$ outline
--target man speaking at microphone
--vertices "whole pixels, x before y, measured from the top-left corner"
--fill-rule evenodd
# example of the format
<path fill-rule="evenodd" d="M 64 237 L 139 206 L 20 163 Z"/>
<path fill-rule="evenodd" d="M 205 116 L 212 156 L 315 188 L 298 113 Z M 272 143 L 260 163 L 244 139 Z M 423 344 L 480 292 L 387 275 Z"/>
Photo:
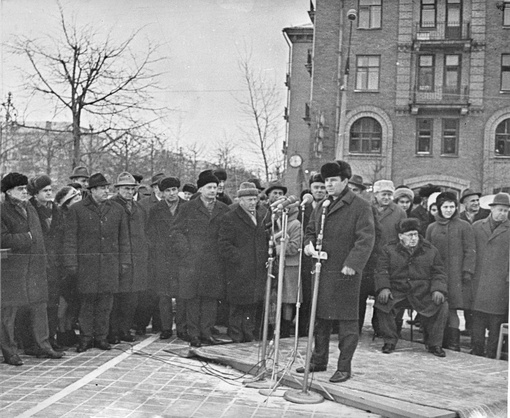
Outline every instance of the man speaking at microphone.
<path fill-rule="evenodd" d="M 358 322 L 358 310 L 361 273 L 371 253 L 375 238 L 374 217 L 369 203 L 349 190 L 347 185 L 352 173 L 350 165 L 342 160 L 324 164 L 321 168 L 321 175 L 325 182 L 328 197 L 317 206 L 312 213 L 305 235 L 305 255 L 310 256 L 318 255 L 315 249 L 317 238 L 321 232 L 322 218 L 324 202 L 329 200 L 330 204 L 325 209 L 325 219 L 323 232 L 322 253 L 327 253 L 327 259 L 321 256 L 322 268 L 320 273 L 315 330 L 315 345 L 310 365 L 310 372 L 326 371 L 328 363 L 330 334 L 333 322 L 339 320 L 339 346 L 340 352 L 336 371 L 329 381 L 334 383 L 343 382 L 351 378 L 351 363 L 359 339 Z M 299 373 L 304 373 L 304 366 L 295 370 Z"/>

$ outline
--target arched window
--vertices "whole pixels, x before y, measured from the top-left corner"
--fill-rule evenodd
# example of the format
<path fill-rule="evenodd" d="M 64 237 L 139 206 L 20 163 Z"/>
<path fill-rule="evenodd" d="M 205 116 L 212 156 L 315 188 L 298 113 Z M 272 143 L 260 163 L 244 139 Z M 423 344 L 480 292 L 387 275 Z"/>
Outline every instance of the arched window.
<path fill-rule="evenodd" d="M 350 140 L 349 151 L 353 153 L 374 153 L 381 154 L 382 132 L 382 128 L 378 121 L 370 117 L 362 117 L 354 122 L 351 127 L 350 134 Z"/>
<path fill-rule="evenodd" d="M 510 156 L 510 118 L 504 120 L 498 125 L 496 129 L 495 142 L 495 149 L 496 155 L 506 156 Z"/>

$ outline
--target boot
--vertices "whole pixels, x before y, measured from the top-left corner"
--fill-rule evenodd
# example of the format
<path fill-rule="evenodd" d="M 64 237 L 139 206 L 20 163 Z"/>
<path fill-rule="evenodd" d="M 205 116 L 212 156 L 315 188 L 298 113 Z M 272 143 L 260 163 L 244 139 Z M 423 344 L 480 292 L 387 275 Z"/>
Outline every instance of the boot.
<path fill-rule="evenodd" d="M 453 328 L 449 327 L 448 330 L 449 337 L 448 342 L 448 346 L 447 348 L 454 351 L 460 352 L 460 330 L 456 328 Z"/>
<path fill-rule="evenodd" d="M 450 344 L 450 327 L 446 327 L 444 330 L 443 334 L 442 347 L 444 349 L 448 349 Z"/>

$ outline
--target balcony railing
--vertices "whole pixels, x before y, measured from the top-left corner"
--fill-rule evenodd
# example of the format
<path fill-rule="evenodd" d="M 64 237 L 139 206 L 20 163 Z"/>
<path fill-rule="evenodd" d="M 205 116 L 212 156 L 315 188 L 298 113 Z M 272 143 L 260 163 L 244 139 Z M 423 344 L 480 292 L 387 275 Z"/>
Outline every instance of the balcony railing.
<path fill-rule="evenodd" d="M 469 22 L 465 23 L 445 22 L 437 23 L 434 25 L 421 22 L 416 24 L 413 38 L 415 45 L 422 46 L 434 46 L 448 44 L 454 45 L 457 44 L 464 44 L 471 41 L 471 30 Z"/>
<path fill-rule="evenodd" d="M 453 88 L 448 88 L 440 86 L 433 91 L 422 91 L 417 88 L 414 89 L 411 100 L 414 105 L 428 105 L 441 104 L 439 105 L 452 104 L 465 105 L 469 103 L 469 86 L 463 86 L 459 89 Z"/>

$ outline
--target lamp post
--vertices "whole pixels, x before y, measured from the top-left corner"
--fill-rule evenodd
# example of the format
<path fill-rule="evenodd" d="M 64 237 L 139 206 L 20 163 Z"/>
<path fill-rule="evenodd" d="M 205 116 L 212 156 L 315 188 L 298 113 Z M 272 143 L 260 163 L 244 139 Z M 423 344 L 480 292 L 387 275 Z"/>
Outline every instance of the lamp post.
<path fill-rule="evenodd" d="M 345 63 L 345 69 L 343 75 L 343 83 L 340 87 L 341 95 L 341 100 L 338 125 L 338 135 L 336 151 L 336 159 L 343 159 L 345 135 L 346 119 L 347 90 L 349 74 L 350 72 L 350 55 L 352 36 L 352 27 L 353 23 L 357 18 L 357 11 L 354 9 L 350 9 L 347 13 L 347 17 L 350 23 L 349 31 L 349 35 L 347 47 L 347 53 Z"/>

